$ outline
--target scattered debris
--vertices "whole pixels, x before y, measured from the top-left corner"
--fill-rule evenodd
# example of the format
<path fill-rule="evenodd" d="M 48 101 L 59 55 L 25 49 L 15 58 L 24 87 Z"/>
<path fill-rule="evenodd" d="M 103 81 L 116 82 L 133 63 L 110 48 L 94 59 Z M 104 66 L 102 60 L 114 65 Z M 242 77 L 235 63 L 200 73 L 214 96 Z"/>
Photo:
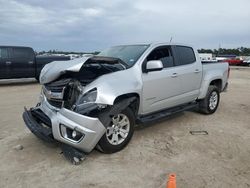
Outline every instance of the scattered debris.
<path fill-rule="evenodd" d="M 76 166 L 79 162 L 80 164 L 80 159 L 76 157 L 73 157 L 73 161 L 75 162 L 73 162 Z"/>
<path fill-rule="evenodd" d="M 21 145 L 17 145 L 13 148 L 16 150 L 23 150 L 24 147 Z"/>
<path fill-rule="evenodd" d="M 190 131 L 190 134 L 195 135 L 208 135 L 208 132 L 206 131 Z"/>
<path fill-rule="evenodd" d="M 170 136 L 171 139 L 175 142 L 176 142 L 181 138 L 179 138 L 175 136 Z"/>

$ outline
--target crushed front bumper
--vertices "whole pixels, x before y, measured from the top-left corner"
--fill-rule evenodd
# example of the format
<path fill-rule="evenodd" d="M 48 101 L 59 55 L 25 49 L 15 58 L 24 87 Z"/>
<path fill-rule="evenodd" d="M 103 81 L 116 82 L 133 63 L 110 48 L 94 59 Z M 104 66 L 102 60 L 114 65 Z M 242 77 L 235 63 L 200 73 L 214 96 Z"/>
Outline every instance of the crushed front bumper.
<path fill-rule="evenodd" d="M 48 103 L 44 95 L 41 99 L 41 103 L 36 107 L 29 110 L 25 109 L 23 116 L 24 121 L 26 125 L 31 131 L 33 133 L 38 137 L 46 141 L 50 142 L 54 139 L 58 141 L 66 144 L 76 148 L 88 154 L 96 145 L 107 129 L 103 125 L 98 118 L 94 118 L 82 115 L 64 108 L 59 109 L 54 107 Z M 33 110 L 38 110 L 45 114 L 45 116 L 49 119 L 50 125 L 44 126 L 44 122 L 39 121 L 32 113 Z M 81 139 L 77 140 L 78 141 L 72 139 L 64 135 L 66 129 L 71 131 L 75 130 L 82 135 Z M 48 123 L 48 120 L 44 121 Z"/>
<path fill-rule="evenodd" d="M 43 126 L 39 123 L 36 121 L 31 112 L 32 111 L 28 111 L 25 107 L 24 111 L 25 110 L 23 114 L 23 119 L 26 125 L 31 131 L 34 134 L 39 138 L 45 141 L 50 143 L 54 141 L 52 133 L 52 129 L 48 127 L 47 128 Z"/>

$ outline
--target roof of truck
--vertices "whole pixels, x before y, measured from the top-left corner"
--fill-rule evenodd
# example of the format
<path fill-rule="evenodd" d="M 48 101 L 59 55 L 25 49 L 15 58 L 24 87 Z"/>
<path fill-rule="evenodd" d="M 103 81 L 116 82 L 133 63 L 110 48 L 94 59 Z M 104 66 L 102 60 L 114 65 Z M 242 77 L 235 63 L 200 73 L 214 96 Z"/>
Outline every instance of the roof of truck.
<path fill-rule="evenodd" d="M 143 42 L 141 43 L 137 43 L 131 44 L 131 43 L 120 45 L 116 45 L 114 46 L 119 46 L 134 45 L 146 45 L 153 46 L 168 45 L 175 45 L 186 46 L 193 47 L 192 45 L 188 44 L 181 43 L 171 42 Z"/>
<path fill-rule="evenodd" d="M 183 43 L 171 42 L 152 42 L 148 44 L 152 46 L 165 45 L 175 45 L 186 46 L 190 46 L 190 47 L 193 45 Z"/>

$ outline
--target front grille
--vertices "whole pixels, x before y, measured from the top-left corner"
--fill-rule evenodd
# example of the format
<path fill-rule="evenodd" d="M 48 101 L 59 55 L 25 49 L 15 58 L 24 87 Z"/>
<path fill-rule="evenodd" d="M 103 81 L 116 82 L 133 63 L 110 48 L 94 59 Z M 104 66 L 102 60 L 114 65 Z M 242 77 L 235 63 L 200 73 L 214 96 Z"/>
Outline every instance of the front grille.
<path fill-rule="evenodd" d="M 61 108 L 63 103 L 62 99 L 61 101 L 57 100 L 55 100 L 47 99 L 48 103 L 53 106 L 57 108 Z"/>
<path fill-rule="evenodd" d="M 60 80 L 47 84 L 44 85 L 44 89 L 43 90 L 49 104 L 55 107 L 60 108 L 62 107 L 63 101 L 64 90 L 67 85 L 68 85 L 71 80 L 72 79 L 64 79 Z"/>
<path fill-rule="evenodd" d="M 65 108 L 71 109 L 73 105 L 76 101 L 82 89 L 82 87 L 79 81 L 70 79 L 63 79 L 47 84 L 46 83 L 43 87 L 43 92 L 49 104 L 55 107 L 60 108 L 64 107 Z"/>
<path fill-rule="evenodd" d="M 65 86 L 69 84 L 69 82 L 73 79 L 61 79 L 63 80 L 59 80 L 48 84 L 45 84 L 45 88 L 50 91 L 53 92 L 58 92 L 56 93 L 62 92 Z"/>

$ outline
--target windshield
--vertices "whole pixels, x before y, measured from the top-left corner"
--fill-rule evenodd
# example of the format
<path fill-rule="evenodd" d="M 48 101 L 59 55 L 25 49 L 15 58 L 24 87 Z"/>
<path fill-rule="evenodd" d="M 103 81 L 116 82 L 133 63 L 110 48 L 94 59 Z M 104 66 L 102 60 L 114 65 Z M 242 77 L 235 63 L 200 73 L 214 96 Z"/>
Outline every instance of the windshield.
<path fill-rule="evenodd" d="M 98 56 L 104 56 L 118 58 L 125 62 L 129 67 L 133 66 L 139 58 L 145 51 L 149 46 L 150 45 L 124 45 L 120 46 L 115 46 L 107 49 L 99 53 Z"/>

